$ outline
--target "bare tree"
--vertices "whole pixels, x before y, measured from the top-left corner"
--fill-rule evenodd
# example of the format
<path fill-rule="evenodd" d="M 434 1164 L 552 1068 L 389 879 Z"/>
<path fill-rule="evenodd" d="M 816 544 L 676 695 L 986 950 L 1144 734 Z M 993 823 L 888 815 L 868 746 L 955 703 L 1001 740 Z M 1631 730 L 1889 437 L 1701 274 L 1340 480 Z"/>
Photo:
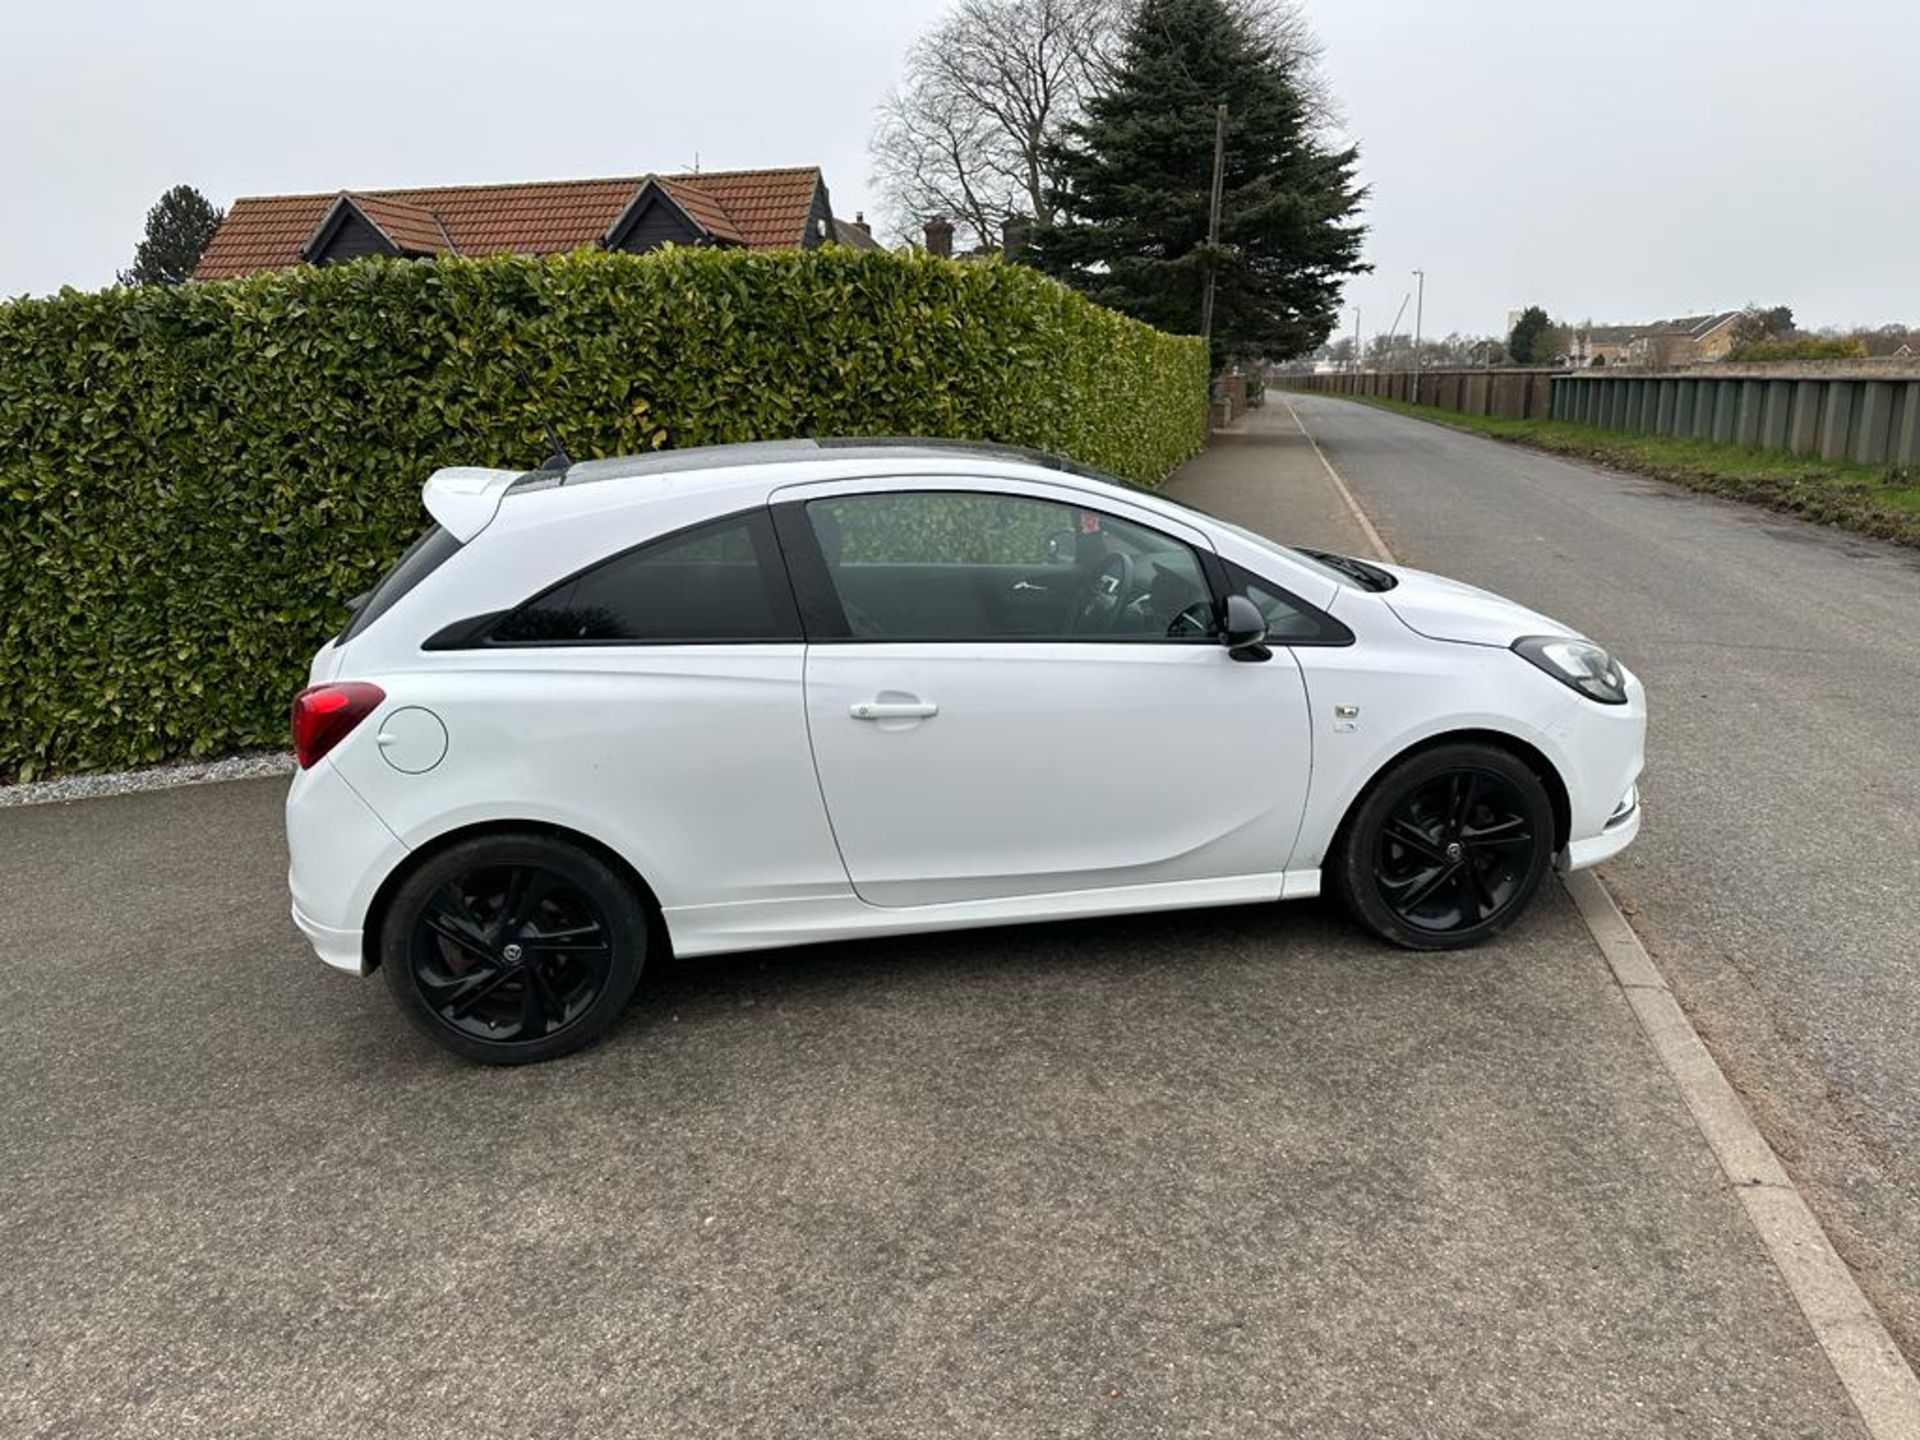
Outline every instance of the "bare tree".
<path fill-rule="evenodd" d="M 1412 353 L 1412 336 L 1404 332 L 1377 332 L 1366 344 L 1364 357 L 1367 364 L 1382 369 L 1398 369 L 1410 364 Z"/>
<path fill-rule="evenodd" d="M 1322 132 L 1336 130 L 1344 124 L 1344 117 L 1333 96 L 1322 66 L 1324 49 L 1304 9 L 1304 0 L 1228 0 L 1229 5 L 1271 48 L 1273 55 L 1289 68 L 1294 83 L 1308 102 L 1314 126 Z"/>
<path fill-rule="evenodd" d="M 983 246 L 998 243 L 1011 216 L 1026 215 L 1043 227 L 1052 223 L 1054 180 L 1047 150 L 1061 125 L 1078 116 L 1085 96 L 1101 72 L 1122 0 L 963 0 L 911 48 L 902 80 L 882 101 L 871 145 L 875 180 L 898 231 L 911 236 L 929 215 L 945 214 Z"/>

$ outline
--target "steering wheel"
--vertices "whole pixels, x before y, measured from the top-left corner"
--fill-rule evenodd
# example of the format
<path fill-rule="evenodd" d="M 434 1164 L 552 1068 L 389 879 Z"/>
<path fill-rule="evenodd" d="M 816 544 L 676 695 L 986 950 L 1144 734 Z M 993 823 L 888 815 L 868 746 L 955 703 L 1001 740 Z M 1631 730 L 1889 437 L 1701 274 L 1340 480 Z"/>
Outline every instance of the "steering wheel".
<path fill-rule="evenodd" d="M 1132 588 L 1134 569 L 1132 559 L 1123 553 L 1114 552 L 1107 555 L 1097 566 L 1075 595 L 1067 626 L 1070 633 L 1103 633 L 1115 629 Z"/>
<path fill-rule="evenodd" d="M 1213 605 L 1208 599 L 1194 602 L 1178 612 L 1169 623 L 1166 634 L 1174 638 L 1204 638 L 1214 634 L 1214 622 Z"/>

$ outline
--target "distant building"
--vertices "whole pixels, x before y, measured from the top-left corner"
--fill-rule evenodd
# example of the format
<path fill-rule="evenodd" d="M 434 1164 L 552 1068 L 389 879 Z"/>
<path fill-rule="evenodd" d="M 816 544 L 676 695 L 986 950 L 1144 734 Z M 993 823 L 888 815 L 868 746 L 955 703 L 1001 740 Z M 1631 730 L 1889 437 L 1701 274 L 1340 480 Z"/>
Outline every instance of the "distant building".
<path fill-rule="evenodd" d="M 965 260 L 975 260 L 998 256 L 1010 260 L 1018 259 L 1025 251 L 1031 237 L 1032 223 L 1027 217 L 1017 214 L 1008 217 L 1003 224 L 1002 239 L 998 246 L 981 243 L 966 251 L 956 252 L 954 248 L 955 225 L 945 215 L 934 215 L 925 221 L 923 231 L 925 252 L 938 257 Z"/>
<path fill-rule="evenodd" d="M 866 221 L 862 212 L 857 212 L 852 222 L 836 218 L 832 220 L 832 237 L 840 244 L 856 249 L 871 250 L 883 248 L 873 237 L 870 223 Z"/>
<path fill-rule="evenodd" d="M 1625 364 L 1655 368 L 1668 368 L 1724 359 L 1735 344 L 1734 328 L 1745 311 L 1735 310 L 1629 325 L 1587 325 L 1570 327 L 1569 363 L 1576 367 Z"/>
<path fill-rule="evenodd" d="M 582 180 L 245 197 L 235 200 L 195 269 L 195 279 L 219 279 L 305 263 L 322 264 L 373 254 L 407 258 L 459 255 L 562 253 L 585 247 L 641 253 L 667 243 L 750 248 L 809 248 L 829 241 L 860 248 L 876 247 L 864 220 L 836 221 L 818 167 Z"/>

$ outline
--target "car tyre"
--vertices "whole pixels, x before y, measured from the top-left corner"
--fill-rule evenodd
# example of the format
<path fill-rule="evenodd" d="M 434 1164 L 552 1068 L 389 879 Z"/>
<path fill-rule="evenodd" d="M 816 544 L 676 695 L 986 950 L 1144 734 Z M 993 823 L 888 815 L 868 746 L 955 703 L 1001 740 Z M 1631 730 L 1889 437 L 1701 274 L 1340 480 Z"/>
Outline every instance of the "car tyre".
<path fill-rule="evenodd" d="M 1526 910 L 1551 864 L 1554 848 L 1554 811 L 1542 779 L 1517 755 L 1483 743 L 1441 744 L 1396 763 L 1369 789 L 1340 835 L 1332 861 L 1334 888 L 1350 912 L 1368 929 L 1399 946 L 1421 950 L 1459 949 L 1476 945 L 1501 932 Z"/>
<path fill-rule="evenodd" d="M 424 862 L 401 883 L 386 911 L 380 938 L 381 965 L 394 998 L 407 1018 L 438 1043 L 469 1060 L 495 1065 L 518 1065 L 557 1058 L 597 1040 L 626 1008 L 637 986 L 650 939 L 649 913 L 631 883 L 595 853 L 553 836 L 530 833 L 489 835 L 459 842 Z"/>

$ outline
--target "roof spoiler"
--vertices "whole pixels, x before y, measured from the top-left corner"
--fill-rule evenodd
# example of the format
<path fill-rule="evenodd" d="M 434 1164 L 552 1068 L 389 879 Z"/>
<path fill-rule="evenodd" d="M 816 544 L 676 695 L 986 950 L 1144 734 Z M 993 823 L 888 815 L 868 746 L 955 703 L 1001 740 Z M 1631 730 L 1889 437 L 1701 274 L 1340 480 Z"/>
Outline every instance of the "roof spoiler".
<path fill-rule="evenodd" d="M 523 472 L 479 467 L 449 467 L 435 471 L 424 484 L 422 494 L 424 506 L 433 519 L 463 545 L 480 533 L 493 519 L 503 496 Z"/>

